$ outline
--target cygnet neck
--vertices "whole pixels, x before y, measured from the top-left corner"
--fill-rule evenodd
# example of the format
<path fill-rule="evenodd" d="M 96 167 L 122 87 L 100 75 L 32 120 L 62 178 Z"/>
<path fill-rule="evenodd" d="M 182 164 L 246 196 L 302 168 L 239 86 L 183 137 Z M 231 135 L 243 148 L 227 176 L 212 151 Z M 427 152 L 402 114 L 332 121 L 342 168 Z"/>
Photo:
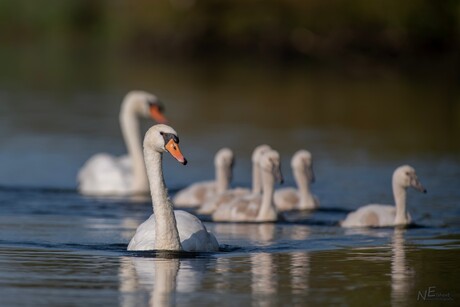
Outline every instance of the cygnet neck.
<path fill-rule="evenodd" d="M 306 170 L 301 170 L 297 168 L 293 168 L 293 172 L 296 183 L 298 188 L 299 196 L 299 202 L 298 209 L 313 209 L 315 201 L 310 189 L 310 180 L 308 179 L 308 175 Z"/>
<path fill-rule="evenodd" d="M 392 185 L 396 209 L 395 221 L 395 225 L 405 225 L 409 223 L 409 218 L 408 218 L 406 202 L 406 197 L 407 193 L 406 188 L 397 183 L 394 180 Z"/>
<path fill-rule="evenodd" d="M 228 171 L 229 173 L 229 168 L 225 165 L 222 163 L 216 163 L 215 166 L 216 187 L 216 189 L 217 194 L 220 194 L 224 192 L 228 189 L 230 183 L 229 180 L 229 176 Z"/>
<path fill-rule="evenodd" d="M 256 219 L 259 221 L 275 221 L 277 217 L 277 213 L 276 208 L 273 201 L 274 187 L 275 182 L 274 175 L 270 172 L 265 170 L 261 170 L 262 188 L 262 197 L 260 209 Z"/>

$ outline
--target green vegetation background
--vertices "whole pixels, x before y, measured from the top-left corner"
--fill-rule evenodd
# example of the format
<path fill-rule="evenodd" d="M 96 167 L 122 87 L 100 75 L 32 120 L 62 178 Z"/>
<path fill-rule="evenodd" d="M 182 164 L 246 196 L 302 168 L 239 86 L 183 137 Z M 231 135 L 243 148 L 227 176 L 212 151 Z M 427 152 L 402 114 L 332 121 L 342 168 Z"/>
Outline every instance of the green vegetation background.
<path fill-rule="evenodd" d="M 131 1 L 127 0 L 2 0 L 0 4 L 0 43 L 2 48 L 11 49 L 41 46 L 46 50 L 88 49 L 130 56 L 150 57 L 159 56 L 190 58 L 195 57 L 229 57 L 238 56 L 264 58 L 277 61 L 299 58 L 313 61 L 376 59 L 380 61 L 415 62 L 422 60 L 433 60 L 457 64 L 460 44 L 460 1 L 454 0 L 307 0 L 162 0 L 158 1 L 146 0 Z"/>

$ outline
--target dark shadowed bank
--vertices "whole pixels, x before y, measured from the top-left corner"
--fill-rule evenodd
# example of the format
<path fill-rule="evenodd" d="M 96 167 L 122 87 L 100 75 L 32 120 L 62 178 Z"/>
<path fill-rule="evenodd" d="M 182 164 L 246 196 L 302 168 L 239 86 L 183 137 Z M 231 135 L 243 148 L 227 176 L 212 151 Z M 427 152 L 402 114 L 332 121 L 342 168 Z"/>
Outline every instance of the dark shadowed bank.
<path fill-rule="evenodd" d="M 50 57 L 63 51 L 74 53 L 89 53 L 116 54 L 123 57 L 141 57 L 146 59 L 158 56 L 189 58 L 216 58 L 241 56 L 282 62 L 294 59 L 316 62 L 337 62 L 352 65 L 374 62 L 401 65 L 418 66 L 421 61 L 430 65 L 436 63 L 454 74 L 458 63 L 460 28 L 460 3 L 454 0 L 438 1 L 425 0 L 391 1 L 340 0 L 322 1 L 239 0 L 225 1 L 205 0 L 133 1 L 121 0 L 115 1 L 73 0 L 69 1 L 47 0 L 37 2 L 24 0 L 5 0 L 0 3 L 0 41 L 3 51 L 22 50 L 39 45 L 41 53 Z"/>

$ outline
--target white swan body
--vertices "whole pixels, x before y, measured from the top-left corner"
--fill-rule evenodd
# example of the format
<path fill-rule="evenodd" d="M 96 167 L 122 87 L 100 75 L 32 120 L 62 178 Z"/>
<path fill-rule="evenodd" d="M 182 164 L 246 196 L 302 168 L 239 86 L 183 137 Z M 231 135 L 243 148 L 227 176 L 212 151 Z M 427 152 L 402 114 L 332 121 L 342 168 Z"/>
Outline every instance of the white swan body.
<path fill-rule="evenodd" d="M 162 166 L 162 153 L 167 151 L 181 163 L 185 164 L 187 163 L 180 150 L 178 145 L 179 141 L 177 134 L 171 127 L 159 124 L 154 126 L 148 130 L 144 139 L 144 154 L 152 199 L 154 214 L 151 215 L 149 219 L 139 226 L 134 236 L 131 240 L 128 246 L 128 250 L 147 250 L 194 251 L 198 252 L 215 251 L 219 251 L 219 245 L 214 235 L 208 232 L 206 228 L 198 218 L 189 213 L 180 210 L 174 211 L 164 181 Z"/>
<path fill-rule="evenodd" d="M 235 199 L 251 194 L 256 195 L 260 194 L 262 190 L 261 177 L 259 165 L 259 159 L 266 151 L 271 150 L 270 146 L 266 145 L 258 145 L 254 150 L 251 158 L 252 162 L 252 190 L 245 188 L 236 188 L 229 190 L 225 191 L 210 198 L 202 205 L 198 211 L 198 213 L 203 214 L 211 214 L 219 207 L 224 204 L 229 203 Z"/>
<path fill-rule="evenodd" d="M 341 227 L 387 227 L 401 225 L 406 225 L 411 222 L 411 218 L 406 208 L 406 191 L 408 187 L 412 187 L 422 192 L 426 193 L 426 189 L 422 185 L 418 179 L 414 169 L 410 166 L 404 165 L 399 167 L 394 171 L 392 181 L 393 191 L 395 202 L 395 206 L 387 205 L 373 204 L 364 206 L 355 211 L 348 214 L 345 220 L 341 222 Z"/>
<path fill-rule="evenodd" d="M 183 210 L 174 210 L 174 214 L 176 221 L 180 240 L 183 251 L 218 251 L 218 243 L 214 236 L 206 231 L 206 229 L 200 220 L 195 216 Z M 138 227 L 135 235 L 130 242 L 128 246 L 128 250 L 151 250 L 155 249 L 159 250 L 164 249 L 168 249 L 163 246 L 159 246 L 155 247 L 155 216 L 153 213 L 149 218 Z"/>
<path fill-rule="evenodd" d="M 216 176 L 215 177 L 215 181 L 207 181 L 195 183 L 177 192 L 173 199 L 173 204 L 177 207 L 183 207 L 194 208 L 200 206 L 207 200 L 218 194 L 220 194 L 227 190 L 232 177 L 232 170 L 234 162 L 234 153 L 228 148 L 221 148 L 216 154 L 214 160 Z"/>
<path fill-rule="evenodd" d="M 298 150 L 293 156 L 291 160 L 291 167 L 298 188 L 285 188 L 276 190 L 274 196 L 274 201 L 278 211 L 301 210 L 312 210 L 319 207 L 319 201 L 317 197 L 310 192 L 310 184 L 314 182 L 315 178 L 313 170 L 312 160 L 312 156 L 310 152 L 306 150 Z"/>
<path fill-rule="evenodd" d="M 212 215 L 212 220 L 217 221 L 257 222 L 273 222 L 277 220 L 277 211 L 273 201 L 273 197 L 275 180 L 282 182 L 282 177 L 280 167 L 280 158 L 278 152 L 271 150 L 262 155 L 259 162 L 262 179 L 262 184 L 263 186 L 262 195 L 258 194 L 253 194 L 240 198 L 235 199 L 231 202 L 220 206 L 216 210 Z"/>
<path fill-rule="evenodd" d="M 124 138 L 128 151 L 128 155 L 117 157 L 104 153 L 96 154 L 87 161 L 79 171 L 77 176 L 78 188 L 79 192 L 86 195 L 93 195 L 97 196 L 108 195 L 124 195 L 144 193 L 148 193 L 148 182 L 143 159 L 139 129 L 138 117 L 151 117 L 157 121 L 162 122 L 166 121 L 162 114 L 162 105 L 154 95 L 140 91 L 132 91 L 126 95 L 122 103 L 119 119 Z"/>

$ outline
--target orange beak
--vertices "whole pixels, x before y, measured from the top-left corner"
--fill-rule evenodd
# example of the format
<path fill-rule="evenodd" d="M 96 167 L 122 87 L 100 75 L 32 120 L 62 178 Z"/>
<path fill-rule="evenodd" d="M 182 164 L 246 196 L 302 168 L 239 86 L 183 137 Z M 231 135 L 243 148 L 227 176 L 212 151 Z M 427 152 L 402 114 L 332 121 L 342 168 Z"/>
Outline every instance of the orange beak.
<path fill-rule="evenodd" d="M 167 120 L 163 114 L 160 110 L 159 106 L 155 105 L 151 105 L 150 108 L 150 114 L 153 119 L 157 122 L 161 124 L 163 124 L 167 123 Z"/>
<path fill-rule="evenodd" d="M 184 165 L 188 164 L 187 163 L 187 161 L 181 152 L 179 147 L 177 143 L 172 139 L 170 139 L 168 143 L 167 143 L 165 147 L 168 152 L 179 162 Z"/>

